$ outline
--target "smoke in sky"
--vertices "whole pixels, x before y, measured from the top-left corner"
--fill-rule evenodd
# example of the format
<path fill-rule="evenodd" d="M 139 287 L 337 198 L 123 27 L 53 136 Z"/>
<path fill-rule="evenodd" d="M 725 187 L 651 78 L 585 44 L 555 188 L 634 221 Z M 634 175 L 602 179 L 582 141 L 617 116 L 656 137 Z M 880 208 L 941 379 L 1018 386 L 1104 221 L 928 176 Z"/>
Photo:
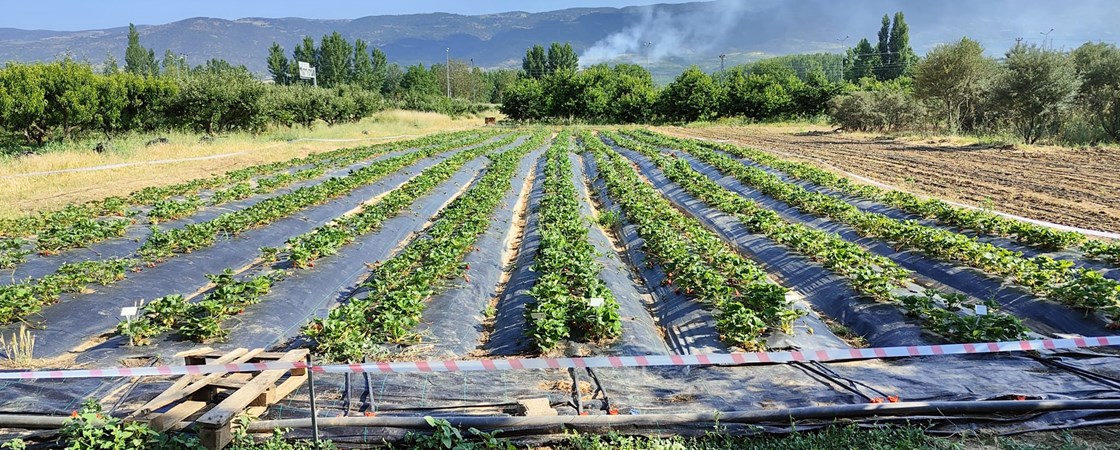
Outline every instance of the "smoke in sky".
<path fill-rule="evenodd" d="M 612 60 L 648 61 L 653 62 L 667 58 L 708 51 L 723 41 L 725 36 L 738 24 L 752 2 L 738 1 L 720 1 L 706 4 L 687 13 L 674 14 L 667 10 L 651 6 L 641 8 L 641 15 L 638 22 L 597 42 L 580 56 L 580 64 L 589 65 Z"/>

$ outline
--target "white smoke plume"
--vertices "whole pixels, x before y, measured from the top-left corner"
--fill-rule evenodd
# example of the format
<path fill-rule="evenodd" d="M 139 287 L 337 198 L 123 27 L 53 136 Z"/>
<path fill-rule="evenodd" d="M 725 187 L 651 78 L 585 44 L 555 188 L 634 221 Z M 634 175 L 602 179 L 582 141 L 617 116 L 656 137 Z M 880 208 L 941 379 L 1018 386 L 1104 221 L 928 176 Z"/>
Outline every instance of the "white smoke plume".
<path fill-rule="evenodd" d="M 642 7 L 640 21 L 597 42 L 579 57 L 581 65 L 591 65 L 608 61 L 656 62 L 662 59 L 709 51 L 722 42 L 748 9 L 748 5 L 757 6 L 757 2 L 733 0 L 707 3 L 687 13 L 673 14 L 665 9 L 654 6 Z"/>

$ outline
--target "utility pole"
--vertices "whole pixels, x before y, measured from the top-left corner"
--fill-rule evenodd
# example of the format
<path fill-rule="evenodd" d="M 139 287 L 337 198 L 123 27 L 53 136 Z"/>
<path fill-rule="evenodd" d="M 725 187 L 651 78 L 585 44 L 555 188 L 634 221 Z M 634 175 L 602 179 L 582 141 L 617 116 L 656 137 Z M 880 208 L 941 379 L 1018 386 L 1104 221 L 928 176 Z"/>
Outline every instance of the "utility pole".
<path fill-rule="evenodd" d="M 1050 30 L 1044 33 L 1040 31 L 1040 34 L 1044 36 L 1043 43 L 1043 47 L 1044 49 L 1049 50 L 1050 46 L 1047 42 L 1049 36 L 1054 30 L 1052 27 Z"/>
<path fill-rule="evenodd" d="M 470 86 L 470 101 L 473 102 L 475 101 L 475 81 L 473 69 L 474 69 L 473 58 L 470 58 L 470 68 L 468 72 L 468 78 Z"/>
<path fill-rule="evenodd" d="M 447 96 L 450 100 L 451 96 L 450 75 L 451 68 L 449 61 L 449 47 L 446 50 L 446 65 L 445 69 L 446 75 L 447 92 Z"/>
<path fill-rule="evenodd" d="M 726 54 L 721 54 L 719 56 L 721 63 L 720 70 L 721 76 L 722 76 L 724 72 L 725 64 L 724 66 Z"/>

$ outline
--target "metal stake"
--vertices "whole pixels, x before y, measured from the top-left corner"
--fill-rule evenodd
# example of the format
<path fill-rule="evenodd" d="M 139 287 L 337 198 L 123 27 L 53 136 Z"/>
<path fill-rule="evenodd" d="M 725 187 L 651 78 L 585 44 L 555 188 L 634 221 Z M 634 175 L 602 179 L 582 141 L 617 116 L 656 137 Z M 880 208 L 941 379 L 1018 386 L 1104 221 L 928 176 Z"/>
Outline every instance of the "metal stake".
<path fill-rule="evenodd" d="M 311 421 L 313 432 L 313 441 L 317 449 L 319 446 L 319 433 L 316 414 L 316 403 L 315 396 L 314 377 L 312 369 L 312 357 L 309 352 L 306 357 L 307 369 L 307 375 L 309 390 L 311 417 Z"/>

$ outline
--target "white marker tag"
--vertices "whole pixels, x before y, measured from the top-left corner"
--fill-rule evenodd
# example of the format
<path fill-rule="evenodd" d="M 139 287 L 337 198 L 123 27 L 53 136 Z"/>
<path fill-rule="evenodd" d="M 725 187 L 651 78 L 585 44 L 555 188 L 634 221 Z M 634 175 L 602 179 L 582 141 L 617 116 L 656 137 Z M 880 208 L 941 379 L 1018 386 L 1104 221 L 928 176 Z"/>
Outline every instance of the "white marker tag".
<path fill-rule="evenodd" d="M 123 316 L 129 317 L 133 316 L 137 316 L 139 308 L 135 306 L 130 307 L 122 307 L 120 315 Z"/>
<path fill-rule="evenodd" d="M 606 299 L 597 297 L 594 297 L 589 299 L 589 305 L 593 307 L 598 307 L 602 306 Z"/>
<path fill-rule="evenodd" d="M 546 314 L 542 313 L 531 313 L 530 315 L 532 319 L 536 320 L 540 320 L 544 318 Z"/>
<path fill-rule="evenodd" d="M 988 307 L 985 305 L 975 305 L 975 311 L 976 315 L 981 316 L 987 315 L 988 313 Z"/>

